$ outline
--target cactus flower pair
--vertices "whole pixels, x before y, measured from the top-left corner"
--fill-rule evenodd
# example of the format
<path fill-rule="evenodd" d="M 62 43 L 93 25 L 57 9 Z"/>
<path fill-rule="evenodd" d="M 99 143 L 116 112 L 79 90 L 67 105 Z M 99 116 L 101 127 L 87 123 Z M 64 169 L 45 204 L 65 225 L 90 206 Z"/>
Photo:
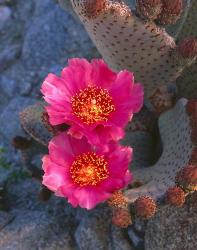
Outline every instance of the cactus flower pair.
<path fill-rule="evenodd" d="M 117 143 L 124 135 L 124 128 L 132 118 L 133 114 L 139 111 L 143 102 L 143 90 L 140 84 L 134 84 L 134 79 L 133 74 L 125 70 L 118 73 L 114 72 L 105 64 L 103 60 L 92 60 L 90 64 L 86 59 L 70 59 L 68 65 L 63 70 L 60 77 L 52 74 L 49 74 L 42 84 L 41 92 L 43 93 L 45 101 L 50 105 L 46 107 L 51 125 L 68 124 L 70 128 L 67 133 L 61 133 L 57 136 L 53 138 L 49 145 L 49 155 L 43 158 L 43 168 L 45 172 L 43 179 L 43 184 L 60 196 L 66 197 L 71 204 L 75 207 L 78 205 L 84 208 L 90 209 L 99 203 L 109 198 L 113 192 L 125 187 L 131 180 L 131 175 L 128 170 L 128 166 L 131 159 L 132 153 L 131 148 L 123 147 Z"/>

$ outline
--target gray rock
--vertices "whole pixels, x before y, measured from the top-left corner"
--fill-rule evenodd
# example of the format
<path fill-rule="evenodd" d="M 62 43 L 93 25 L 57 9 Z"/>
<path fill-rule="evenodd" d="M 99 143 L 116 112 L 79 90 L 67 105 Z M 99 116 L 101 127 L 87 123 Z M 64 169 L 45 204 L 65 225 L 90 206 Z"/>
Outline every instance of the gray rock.
<path fill-rule="evenodd" d="M 35 103 L 35 99 L 22 97 L 14 97 L 16 98 L 12 99 L 8 105 L 4 110 L 0 116 L 0 124 L 1 124 L 0 128 L 0 132 L 7 141 L 7 143 L 10 143 L 14 136 L 19 135 L 24 136 L 24 132 L 22 130 L 20 126 L 19 117 L 19 112 L 21 112 L 25 107 L 34 103 Z"/>
<path fill-rule="evenodd" d="M 96 209 L 93 211 L 88 213 L 82 220 L 77 229 L 75 233 L 75 238 L 77 243 L 80 250 L 90 250 L 94 249 L 99 250 L 109 250 L 110 238 L 111 217 L 109 211 L 109 210 L 105 208 L 101 209 Z"/>
<path fill-rule="evenodd" d="M 3 163 L 0 163 L 0 187 L 4 187 L 5 184 L 7 180 L 10 173 L 10 169 L 5 169 L 1 164 Z M 1 199 L 0 201 L 1 203 Z M 2 159 L 1 160 L 2 162 Z"/>
<path fill-rule="evenodd" d="M 111 232 L 112 248 L 114 250 L 134 250 L 134 249 L 125 232 L 121 229 L 117 227 L 113 226 L 112 225 Z"/>
<path fill-rule="evenodd" d="M 65 217 L 60 215 L 55 217 L 48 213 L 38 211 L 30 212 L 27 210 L 22 210 L 18 211 L 13 211 L 16 216 L 12 223 L 8 224 L 4 229 L 0 231 L 0 249 L 3 250 L 28 250 L 26 249 L 36 250 L 40 249 L 45 250 L 58 250 L 62 249 L 71 250 L 75 249 L 74 244 L 69 232 L 70 227 L 69 225 L 70 221 Z"/>
<path fill-rule="evenodd" d="M 181 208 L 176 208 L 168 206 L 162 207 L 153 219 L 149 221 L 146 231 L 145 238 L 145 250 L 164 250 L 168 249 L 173 250 L 193 250 L 197 249 L 197 192 L 196 195 L 192 198 L 192 196 L 189 197 L 185 206 Z"/>
<path fill-rule="evenodd" d="M 0 53 L 0 72 L 6 69 L 11 64 L 20 56 L 21 50 L 21 45 L 17 44 L 18 45 L 12 45 L 6 48 L 1 52 Z"/>
<path fill-rule="evenodd" d="M 17 84 L 16 80 L 14 79 L 9 78 L 6 76 L 2 75 L 1 77 L 0 75 L 0 86 L 1 90 L 3 90 L 5 94 L 9 97 L 11 97 L 15 95 L 16 94 Z"/>
<path fill-rule="evenodd" d="M 64 10 L 68 10 L 72 11 L 72 7 L 71 2 L 70 0 L 57 0 L 57 1 Z"/>
<path fill-rule="evenodd" d="M 0 211 L 0 230 L 1 230 L 7 225 L 14 219 L 14 216 L 6 212 L 2 211 Z"/>
<path fill-rule="evenodd" d="M 11 16 L 11 12 L 12 13 L 10 8 L 6 6 L 0 6 L 0 26 L 5 22 L 9 20 Z"/>
<path fill-rule="evenodd" d="M 72 15 L 69 14 L 69 12 L 64 12 L 57 3 L 55 5 L 53 0 L 41 1 L 36 5 L 39 10 L 35 11 L 35 15 L 31 23 L 29 24 L 27 32 L 25 36 L 23 49 L 22 56 L 23 61 L 29 69 L 36 68 L 40 71 L 43 69 L 39 68 L 45 66 L 49 67 L 55 64 L 65 65 L 69 57 L 86 57 L 86 56 L 90 57 L 94 54 L 96 50 L 85 31 L 81 24 L 74 19 Z"/>
<path fill-rule="evenodd" d="M 138 236 L 131 227 L 130 229 L 129 227 L 128 232 L 128 234 L 133 244 L 136 248 L 139 248 L 143 246 L 143 239 Z"/>
<path fill-rule="evenodd" d="M 35 4 L 34 11 L 34 17 L 43 16 L 43 14 L 48 12 L 57 7 L 57 5 L 54 0 L 44 0 L 40 1 L 38 0 L 34 0 L 34 6 Z"/>

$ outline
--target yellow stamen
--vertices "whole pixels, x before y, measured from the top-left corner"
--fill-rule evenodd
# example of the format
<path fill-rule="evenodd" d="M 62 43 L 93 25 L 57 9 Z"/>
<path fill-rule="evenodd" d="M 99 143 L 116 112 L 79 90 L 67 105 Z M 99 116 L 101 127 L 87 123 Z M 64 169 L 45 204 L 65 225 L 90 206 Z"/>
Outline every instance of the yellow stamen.
<path fill-rule="evenodd" d="M 88 86 L 88 87 L 82 90 L 77 94 L 71 98 L 71 102 L 73 113 L 84 122 L 84 123 L 89 125 L 94 123 L 103 121 L 107 121 L 109 116 L 111 112 L 115 111 L 115 107 L 112 101 L 112 97 L 109 94 L 108 90 L 97 87 Z"/>
<path fill-rule="evenodd" d="M 89 186 L 87 185 L 93 186 L 97 185 L 100 182 L 105 179 L 109 176 L 108 167 L 108 165 L 104 158 L 104 156 L 100 156 L 93 152 L 90 152 L 77 156 L 70 169 L 71 176 L 74 182 L 79 185 L 82 186 Z"/>

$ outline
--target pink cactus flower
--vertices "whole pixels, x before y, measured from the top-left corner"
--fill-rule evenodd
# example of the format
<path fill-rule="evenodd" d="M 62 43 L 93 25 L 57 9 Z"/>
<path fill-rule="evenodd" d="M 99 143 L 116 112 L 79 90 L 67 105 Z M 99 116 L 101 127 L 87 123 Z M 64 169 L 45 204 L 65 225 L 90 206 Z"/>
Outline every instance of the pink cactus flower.
<path fill-rule="evenodd" d="M 49 155 L 43 156 L 43 166 L 44 174 L 42 183 L 55 193 L 58 196 L 67 198 L 69 203 L 71 203 L 73 207 L 77 207 L 78 205 L 83 208 L 90 209 L 94 208 L 97 204 L 102 202 L 111 197 L 113 192 L 123 188 L 132 180 L 132 176 L 128 169 L 129 162 L 131 161 L 132 155 L 132 148 L 121 146 L 114 142 L 110 143 L 108 149 L 102 146 L 98 148 L 91 146 L 85 137 L 78 139 L 72 137 L 65 132 L 64 132 L 53 138 L 49 144 Z"/>
<path fill-rule="evenodd" d="M 71 126 L 71 127 L 68 133 L 77 138 L 82 138 L 82 136 L 86 136 L 89 142 L 95 145 L 100 145 L 104 143 L 108 143 L 111 140 L 118 140 L 124 137 L 124 128 L 128 122 L 132 119 L 133 113 L 137 112 L 141 109 L 143 102 L 143 87 L 139 84 L 134 84 L 134 78 L 133 74 L 125 70 L 118 73 L 113 72 L 101 59 L 92 60 L 90 64 L 86 59 L 79 59 L 78 58 L 69 60 L 68 66 L 63 69 L 60 77 L 53 74 L 49 74 L 44 81 L 42 85 L 41 92 L 43 93 L 45 101 L 50 105 L 46 107 L 52 126 L 65 123 Z"/>

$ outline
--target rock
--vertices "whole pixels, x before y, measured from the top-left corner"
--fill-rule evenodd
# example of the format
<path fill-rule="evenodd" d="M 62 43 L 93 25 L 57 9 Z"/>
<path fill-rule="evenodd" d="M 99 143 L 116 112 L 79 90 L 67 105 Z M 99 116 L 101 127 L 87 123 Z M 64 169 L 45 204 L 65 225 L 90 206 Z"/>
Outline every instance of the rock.
<path fill-rule="evenodd" d="M 71 14 L 62 10 L 59 5 L 54 3 L 54 1 L 50 0 L 45 0 L 43 4 L 41 0 L 36 6 L 37 6 L 34 17 L 31 23 L 29 23 L 27 32 L 24 39 L 24 43 L 23 47 L 22 56 L 23 61 L 28 68 L 35 68 L 40 70 L 38 71 L 44 71 L 40 68 L 49 67 L 56 64 L 64 65 L 67 63 L 67 59 L 71 57 L 91 57 L 94 52 L 95 48 L 85 31 L 81 24 L 75 20 Z"/>
<path fill-rule="evenodd" d="M 105 208 L 101 209 L 97 208 L 91 212 L 89 211 L 86 215 L 81 221 L 75 233 L 75 239 L 80 250 L 90 250 L 94 249 L 99 250 L 107 250 L 109 249 L 110 239 L 110 234 L 111 218 L 110 214 L 109 209 Z"/>
<path fill-rule="evenodd" d="M 6 212 L 2 211 L 0 211 L 0 231 L 14 219 L 14 216 Z"/>
<path fill-rule="evenodd" d="M 14 13 L 17 19 L 18 20 L 22 21 L 23 25 L 26 26 L 30 21 L 31 23 L 31 19 L 34 13 L 35 4 L 36 0 L 31 0 L 27 1 L 21 0 L 7 0 L 11 2 L 10 4 L 15 6 L 14 10 L 15 10 Z M 21 30 L 21 34 L 22 33 L 27 30 L 23 29 L 25 30 Z"/>
<path fill-rule="evenodd" d="M 67 11 L 68 10 L 72 11 L 73 13 L 72 5 L 70 1 L 71 0 L 55 0 L 60 4 L 61 8 L 62 8 Z"/>
<path fill-rule="evenodd" d="M 5 6 L 0 6 L 0 26 L 5 22 L 9 20 L 11 16 L 11 9 L 9 7 Z"/>
<path fill-rule="evenodd" d="M 197 249 L 197 195 L 188 197 L 186 204 L 181 208 L 176 208 L 168 206 L 161 208 L 154 218 L 150 220 L 147 226 L 145 237 L 145 249 L 148 250 L 157 250 L 155 249 L 164 250 L 168 249 L 173 250 L 193 250 Z"/>
<path fill-rule="evenodd" d="M 1 52 L 0 53 L 0 72 L 6 69 L 11 64 L 20 56 L 21 50 L 21 46 L 19 45 L 12 45 L 6 48 Z"/>
<path fill-rule="evenodd" d="M 17 87 L 17 82 L 13 79 L 7 77 L 3 75 L 1 76 L 0 77 L 0 86 L 1 90 L 3 90 L 5 94 L 9 97 L 11 97 L 15 95 Z"/>
<path fill-rule="evenodd" d="M 15 219 L 9 224 L 0 231 L 0 249 L 5 250 L 11 249 L 20 250 L 30 249 L 33 250 L 41 249 L 46 250 L 60 250 L 62 249 L 71 250 L 75 249 L 73 241 L 71 236 L 69 232 L 70 226 L 71 221 L 62 215 L 57 216 L 53 216 L 46 212 L 22 210 L 18 211 L 13 211 L 16 215 Z"/>
<path fill-rule="evenodd" d="M 143 248 L 144 243 L 142 238 L 141 238 L 136 234 L 132 228 L 129 228 L 128 231 L 129 238 L 130 238 L 134 246 L 138 249 Z"/>
<path fill-rule="evenodd" d="M 30 98 L 20 97 L 18 96 L 11 100 L 10 102 L 1 114 L 0 117 L 0 124 L 1 124 L 0 128 L 0 132 L 7 141 L 7 143 L 10 143 L 15 136 L 19 135 L 24 136 L 24 132 L 22 130 L 20 126 L 19 117 L 19 112 L 21 112 L 25 107 L 35 103 L 35 99 Z"/>
<path fill-rule="evenodd" d="M 134 248 L 133 248 L 131 243 L 128 238 L 128 237 L 125 232 L 121 229 L 117 227 L 113 226 L 111 228 L 111 232 L 112 248 L 114 250 L 134 250 Z"/>

